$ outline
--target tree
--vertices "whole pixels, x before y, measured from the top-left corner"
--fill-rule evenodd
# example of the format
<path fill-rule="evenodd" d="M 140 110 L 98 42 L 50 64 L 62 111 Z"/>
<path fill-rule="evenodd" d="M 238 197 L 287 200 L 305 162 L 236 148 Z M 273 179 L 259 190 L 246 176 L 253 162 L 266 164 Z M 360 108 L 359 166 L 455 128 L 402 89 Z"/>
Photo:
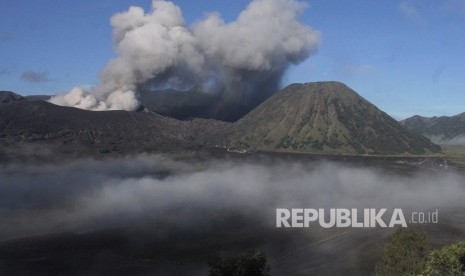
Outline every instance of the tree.
<path fill-rule="evenodd" d="M 424 276 L 440 276 L 444 275 L 453 276 L 465 276 L 465 242 L 461 242 L 459 243 L 444 247 L 438 250 L 434 250 L 430 253 L 428 261 L 427 261 L 425 270 L 419 275 Z"/>
<path fill-rule="evenodd" d="M 210 269 L 208 274 L 211 276 L 265 276 L 269 275 L 270 267 L 267 261 L 264 253 L 260 251 L 251 251 L 239 256 L 223 260 L 218 258 L 209 262 Z"/>
<path fill-rule="evenodd" d="M 394 275 L 403 276 L 417 275 L 424 269 L 428 254 L 428 247 L 425 234 L 410 228 L 399 228 L 394 234 L 390 236 L 389 241 L 385 246 L 383 259 L 376 266 L 375 271 L 375 275 L 380 276 L 390 276 Z"/>

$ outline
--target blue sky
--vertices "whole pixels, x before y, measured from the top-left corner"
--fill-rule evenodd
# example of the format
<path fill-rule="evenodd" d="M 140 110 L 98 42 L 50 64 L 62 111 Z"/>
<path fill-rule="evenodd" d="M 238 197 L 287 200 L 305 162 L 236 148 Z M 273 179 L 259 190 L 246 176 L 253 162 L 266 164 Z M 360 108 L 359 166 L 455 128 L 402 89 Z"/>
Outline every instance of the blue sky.
<path fill-rule="evenodd" d="M 426 116 L 441 115 L 453 115 L 465 111 L 465 0 L 421 1 L 341 0 L 337 1 L 316 0 L 308 2 L 310 7 L 302 14 L 301 21 L 322 33 L 322 41 L 318 53 L 296 67 L 291 68 L 284 77 L 283 84 L 327 80 L 342 81 L 383 110 L 398 119 L 417 114 Z M 89 86 L 98 82 L 98 74 L 115 54 L 113 50 L 112 35 L 109 19 L 114 13 L 124 11 L 131 5 L 141 6 L 148 11 L 151 5 L 151 0 L 99 0 L 86 0 L 74 1 L 52 0 L 31 1 L 27 0 L 0 0 L 0 90 L 11 90 L 24 95 L 37 94 L 51 94 L 70 90 L 73 86 Z M 174 2 L 181 7 L 188 25 L 204 17 L 207 12 L 218 11 L 226 21 L 233 21 L 249 1 L 178 0 Z"/>

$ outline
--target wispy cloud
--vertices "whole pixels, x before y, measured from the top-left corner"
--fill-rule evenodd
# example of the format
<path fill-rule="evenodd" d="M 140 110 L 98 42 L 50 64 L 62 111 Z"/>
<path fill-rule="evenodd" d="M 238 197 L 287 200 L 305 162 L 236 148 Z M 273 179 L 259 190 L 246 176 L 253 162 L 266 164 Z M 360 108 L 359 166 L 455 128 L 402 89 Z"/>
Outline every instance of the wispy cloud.
<path fill-rule="evenodd" d="M 21 80 L 34 83 L 45 82 L 49 81 L 48 73 L 46 72 L 27 71 L 26 71 L 21 74 Z"/>
<path fill-rule="evenodd" d="M 444 64 L 440 64 L 442 65 L 438 65 L 434 70 L 432 74 L 432 82 L 434 83 L 438 83 L 440 81 L 441 77 L 442 76 L 445 69 L 446 69 L 446 65 Z"/>
<path fill-rule="evenodd" d="M 443 7 L 446 11 L 451 12 L 465 14 L 465 0 L 448 0 L 447 2 L 446 0 L 443 6 Z"/>
<path fill-rule="evenodd" d="M 4 68 L 0 68 L 0 76 L 10 75 L 12 72 L 10 69 Z"/>
<path fill-rule="evenodd" d="M 376 72 L 376 70 L 374 66 L 367 64 L 364 64 L 360 65 L 347 65 L 342 68 L 342 71 L 348 74 L 371 74 Z"/>
<path fill-rule="evenodd" d="M 416 23 L 420 24 L 424 24 L 425 20 L 422 14 L 417 6 L 412 3 L 408 1 L 403 1 L 399 4 L 398 8 L 401 13 L 408 19 Z"/>
<path fill-rule="evenodd" d="M 1 42 L 5 42 L 10 41 L 14 39 L 14 35 L 11 33 L 0 33 L 0 40 Z"/>

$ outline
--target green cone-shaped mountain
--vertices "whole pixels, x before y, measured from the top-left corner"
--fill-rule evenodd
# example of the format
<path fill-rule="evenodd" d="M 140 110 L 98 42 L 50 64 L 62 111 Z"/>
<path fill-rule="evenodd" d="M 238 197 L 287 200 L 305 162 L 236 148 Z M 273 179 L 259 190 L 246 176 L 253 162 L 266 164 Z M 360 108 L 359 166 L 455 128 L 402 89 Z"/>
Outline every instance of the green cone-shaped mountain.
<path fill-rule="evenodd" d="M 303 84 L 293 84 L 271 97 L 232 126 L 222 140 L 222 144 L 236 149 L 270 150 L 277 151 L 359 154 L 395 154 L 410 153 L 417 154 L 440 151 L 439 147 L 423 137 L 409 131 L 391 117 L 363 98 L 344 84 L 337 82 L 318 82 Z"/>

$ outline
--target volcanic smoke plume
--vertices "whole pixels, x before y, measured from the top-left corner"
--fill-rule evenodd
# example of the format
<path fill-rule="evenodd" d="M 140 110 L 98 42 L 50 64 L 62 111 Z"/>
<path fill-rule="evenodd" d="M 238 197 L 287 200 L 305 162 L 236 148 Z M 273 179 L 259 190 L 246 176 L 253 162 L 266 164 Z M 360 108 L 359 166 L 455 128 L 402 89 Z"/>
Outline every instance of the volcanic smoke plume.
<path fill-rule="evenodd" d="M 182 92 L 187 97 L 195 97 L 200 94 L 205 94 L 215 100 L 208 103 L 209 115 L 214 118 L 218 110 L 230 108 L 252 108 L 277 90 L 284 72 L 292 64 L 297 64 L 316 52 L 320 39 L 319 33 L 297 21 L 299 15 L 307 4 L 293 0 L 253 0 L 234 22 L 225 22 L 218 13 L 213 13 L 190 27 L 187 27 L 180 8 L 171 2 L 154 0 L 150 13 L 145 13 L 142 8 L 133 6 L 126 12 L 115 14 L 111 19 L 111 24 L 114 29 L 114 41 L 116 45 L 117 57 L 109 62 L 107 66 L 101 73 L 99 84 L 87 91 L 82 88 L 74 88 L 68 93 L 54 96 L 50 101 L 55 104 L 75 107 L 91 110 L 136 110 L 139 105 L 139 93 L 153 93 L 157 91 L 173 91 Z"/>

